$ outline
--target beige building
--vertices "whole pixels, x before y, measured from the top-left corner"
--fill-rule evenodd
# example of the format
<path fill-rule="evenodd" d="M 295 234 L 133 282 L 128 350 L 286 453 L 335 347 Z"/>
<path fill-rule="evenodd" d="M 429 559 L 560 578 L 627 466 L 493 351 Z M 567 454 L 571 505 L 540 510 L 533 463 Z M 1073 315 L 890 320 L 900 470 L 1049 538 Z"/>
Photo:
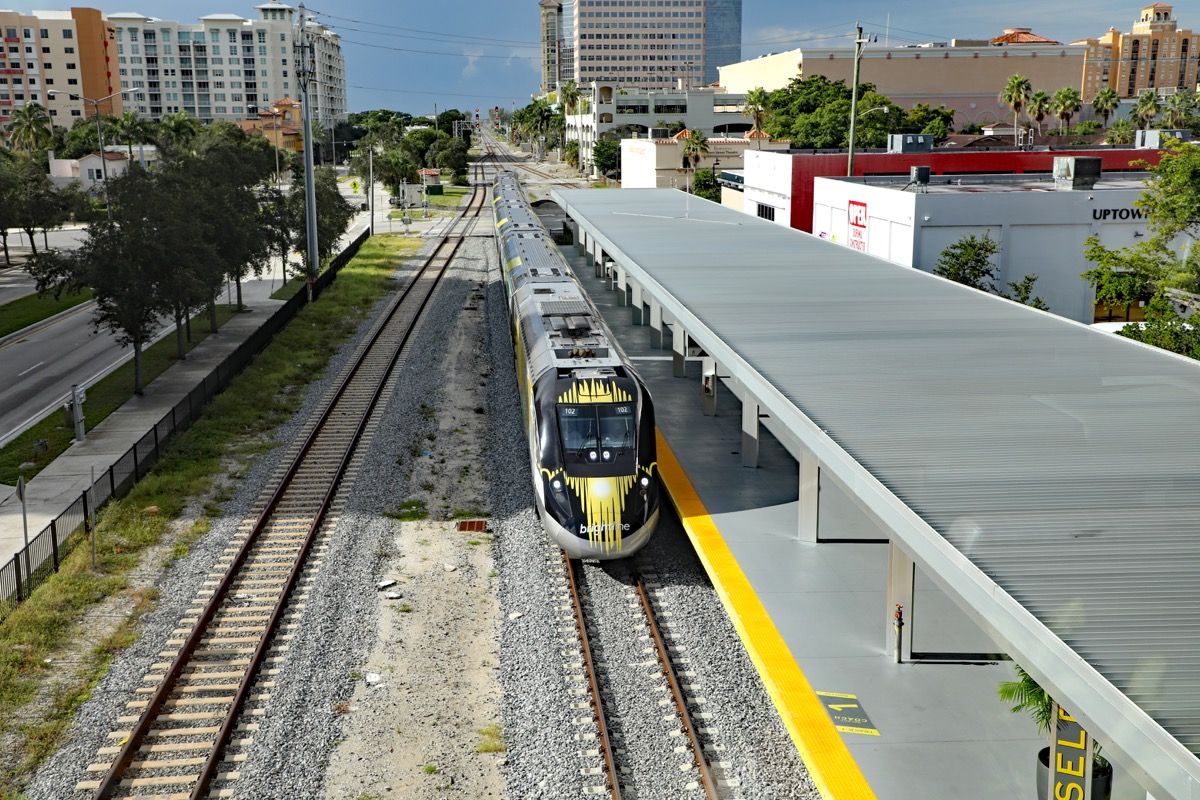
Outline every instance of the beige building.
<path fill-rule="evenodd" d="M 694 175 L 694 169 L 739 170 L 743 168 L 746 149 L 777 150 L 788 150 L 788 142 L 759 141 L 740 137 L 711 138 L 707 139 L 708 151 L 697 166 L 685 169 L 682 165 L 681 133 L 673 137 L 654 139 L 622 139 L 621 144 L 621 184 L 623 188 L 685 188 Z"/>
<path fill-rule="evenodd" d="M 1162 2 L 1143 6 L 1138 20 L 1129 33 L 1121 33 L 1114 27 L 1098 38 L 1089 38 L 1077 43 L 1086 47 L 1082 95 L 1089 101 L 1103 88 L 1111 87 L 1122 97 L 1135 97 L 1145 89 L 1152 89 L 1165 94 L 1186 88 L 1195 89 L 1198 79 L 1198 50 L 1195 35 L 1191 29 L 1180 29 L 1173 15 L 1173 6 Z"/>
<path fill-rule="evenodd" d="M 1065 45 L 1032 34 L 1028 29 L 1014 28 L 991 40 L 960 40 L 916 46 L 891 47 L 869 44 L 863 50 L 860 81 L 874 84 L 878 90 L 905 108 L 918 104 L 943 105 L 956 110 L 955 125 L 1011 120 L 1011 112 L 997 98 L 1007 79 L 1016 72 L 1029 77 L 1035 89 L 1051 93 L 1065 87 L 1080 88 L 1087 46 Z M 733 93 L 744 93 L 757 86 L 770 90 L 783 88 L 792 78 L 818 75 L 851 83 L 855 49 L 842 47 L 811 48 L 763 56 L 720 68 L 720 86 Z"/>
<path fill-rule="evenodd" d="M 80 98 L 101 99 L 119 90 L 119 85 L 107 66 L 112 46 L 112 32 L 97 9 L 73 8 L 68 11 L 35 11 L 28 15 L 0 10 L 0 127 L 7 123 L 13 111 L 35 102 L 46 107 L 54 124 L 65 127 L 73 125 L 75 120 L 94 113 L 93 107 Z M 121 97 L 115 97 L 99 105 L 101 113 L 120 114 L 122 110 Z"/>

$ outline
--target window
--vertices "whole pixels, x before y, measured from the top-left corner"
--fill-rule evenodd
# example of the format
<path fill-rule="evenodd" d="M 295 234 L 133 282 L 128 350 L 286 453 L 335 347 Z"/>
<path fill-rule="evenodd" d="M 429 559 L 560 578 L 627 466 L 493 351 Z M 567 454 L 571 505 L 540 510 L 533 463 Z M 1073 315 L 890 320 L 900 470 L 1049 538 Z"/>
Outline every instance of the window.
<path fill-rule="evenodd" d="M 775 213 L 776 209 L 773 207 L 759 203 L 757 206 L 757 217 L 771 221 L 775 221 Z"/>
<path fill-rule="evenodd" d="M 68 62 L 65 67 L 69 70 L 73 70 L 77 69 L 77 65 L 76 63 Z"/>
<path fill-rule="evenodd" d="M 64 53 L 69 54 L 73 54 L 75 53 L 75 49 L 73 46 L 69 46 L 64 48 Z"/>
<path fill-rule="evenodd" d="M 74 117 L 81 117 L 82 113 L 80 109 L 72 109 L 69 114 Z"/>
<path fill-rule="evenodd" d="M 49 33 L 48 29 L 42 28 L 40 30 L 40 37 L 44 39 L 49 39 Z"/>
<path fill-rule="evenodd" d="M 43 46 L 41 49 L 42 54 L 50 54 L 50 48 L 48 47 Z"/>
<path fill-rule="evenodd" d="M 63 39 L 73 39 L 73 31 L 70 29 L 63 29 Z"/>
<path fill-rule="evenodd" d="M 622 455 L 632 452 L 636 446 L 635 415 L 635 405 L 627 404 L 559 405 L 558 411 L 562 450 L 565 462 L 600 465 L 613 463 Z"/>
<path fill-rule="evenodd" d="M 76 78 L 68 78 L 67 82 L 69 86 L 74 86 L 78 85 L 78 79 Z"/>

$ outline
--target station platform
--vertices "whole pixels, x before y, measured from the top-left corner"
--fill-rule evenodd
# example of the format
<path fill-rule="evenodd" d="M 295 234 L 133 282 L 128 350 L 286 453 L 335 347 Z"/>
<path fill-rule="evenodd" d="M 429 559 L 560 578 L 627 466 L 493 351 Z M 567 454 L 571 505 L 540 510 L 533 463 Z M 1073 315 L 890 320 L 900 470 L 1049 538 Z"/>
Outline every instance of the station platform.
<path fill-rule="evenodd" d="M 801 541 L 796 534 L 800 488 L 797 461 L 765 427 L 758 441 L 757 468 L 743 467 L 743 405 L 721 380 L 715 381 L 715 415 L 701 392 L 701 358 L 687 358 L 684 377 L 676 375 L 669 337 L 661 343 L 627 303 L 627 294 L 595 274 L 591 257 L 570 244 L 560 249 L 646 382 L 655 402 L 660 437 L 659 468 L 679 515 L 799 751 L 826 798 L 901 800 L 959 797 L 993 800 L 1036 797 L 1035 758 L 1046 741 L 1025 715 L 1015 715 L 996 697 L 998 683 L 1014 678 L 1013 667 L 1000 650 L 932 585 L 918 582 L 916 601 L 933 610 L 958 641 L 968 640 L 997 657 L 961 659 L 948 655 L 896 663 L 886 644 L 892 630 L 887 597 L 889 546 L 871 520 L 851 502 L 822 502 L 820 542 Z M 1116 800 L 1145 800 L 1147 793 L 1133 779 L 1117 771 L 1112 797 Z M 923 640 L 935 643 L 946 631 L 925 631 Z"/>

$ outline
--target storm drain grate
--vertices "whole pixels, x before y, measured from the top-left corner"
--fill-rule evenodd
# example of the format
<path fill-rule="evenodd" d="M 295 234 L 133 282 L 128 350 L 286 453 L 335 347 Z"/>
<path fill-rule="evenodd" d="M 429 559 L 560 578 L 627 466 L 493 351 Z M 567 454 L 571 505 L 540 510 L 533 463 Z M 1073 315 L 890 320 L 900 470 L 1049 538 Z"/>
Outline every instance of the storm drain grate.
<path fill-rule="evenodd" d="M 460 520 L 457 524 L 457 531 L 462 532 L 486 532 L 487 528 L 487 521 L 483 519 L 469 519 L 467 520 Z"/>

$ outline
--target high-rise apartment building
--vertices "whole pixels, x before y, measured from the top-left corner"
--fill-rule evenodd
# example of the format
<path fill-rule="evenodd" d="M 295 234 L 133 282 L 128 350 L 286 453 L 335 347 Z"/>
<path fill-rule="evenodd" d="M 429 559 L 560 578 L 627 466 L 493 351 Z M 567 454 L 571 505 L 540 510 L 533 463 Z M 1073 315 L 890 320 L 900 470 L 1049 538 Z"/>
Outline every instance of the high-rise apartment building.
<path fill-rule="evenodd" d="M 1102 88 L 1111 87 L 1122 97 L 1136 97 L 1143 89 L 1153 89 L 1162 93 L 1196 88 L 1199 72 L 1197 38 L 1191 29 L 1179 29 L 1171 4 L 1158 2 L 1142 7 L 1139 20 L 1133 24 L 1131 32 L 1123 33 L 1113 28 L 1098 38 L 1091 38 L 1075 43 L 1087 46 L 1082 93 L 1085 100 L 1091 100 Z"/>
<path fill-rule="evenodd" d="M 69 127 L 78 119 L 94 112 L 92 106 L 83 102 L 84 97 L 95 100 L 107 97 L 119 89 L 117 78 L 111 71 L 112 33 L 97 9 L 73 8 L 69 11 L 34 11 L 28 15 L 0 10 L 0 126 L 6 124 L 14 110 L 36 102 L 46 108 L 54 124 Z M 100 104 L 100 112 L 107 114 L 119 114 L 123 110 L 119 95 Z"/>
<path fill-rule="evenodd" d="M 242 119 L 270 108 L 272 103 L 285 97 L 298 98 L 302 95 L 296 76 L 298 54 L 296 50 L 297 20 L 296 8 L 276 2 L 255 6 L 261 16 L 254 20 L 223 12 L 202 17 L 198 23 L 178 23 L 129 12 L 107 16 L 108 24 L 114 31 L 117 70 L 122 88 L 131 90 L 125 96 L 125 105 L 143 117 L 157 119 L 164 115 L 183 111 L 204 121 L 219 119 Z M 309 19 L 306 32 L 313 45 L 315 84 L 311 90 L 313 119 L 324 128 L 346 117 L 345 69 L 338 34 Z"/>
<path fill-rule="evenodd" d="M 558 64 L 559 83 L 572 79 L 582 86 L 597 82 L 611 82 L 638 88 L 669 88 L 714 83 L 718 77 L 718 67 L 740 60 L 742 0 L 563 0 L 556 23 L 560 32 L 559 45 L 553 52 Z M 548 48 L 543 45 L 543 77 L 549 73 Z M 546 17 L 550 15 L 547 2 L 540 1 L 544 36 Z"/>

